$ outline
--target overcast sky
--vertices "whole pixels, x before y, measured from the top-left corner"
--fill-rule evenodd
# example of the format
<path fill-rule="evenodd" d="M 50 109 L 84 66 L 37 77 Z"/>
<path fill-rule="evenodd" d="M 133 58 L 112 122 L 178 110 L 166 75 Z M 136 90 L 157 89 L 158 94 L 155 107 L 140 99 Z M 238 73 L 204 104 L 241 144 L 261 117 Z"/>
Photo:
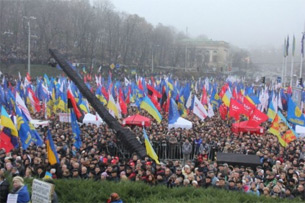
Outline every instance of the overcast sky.
<path fill-rule="evenodd" d="M 137 14 L 145 19 L 154 25 L 161 23 L 165 25 L 169 25 L 174 27 L 181 31 L 185 31 L 187 26 L 189 35 L 193 37 L 203 34 L 214 40 L 223 40 L 242 48 L 246 48 L 273 47 L 277 48 L 282 46 L 285 36 L 290 35 L 290 40 L 295 33 L 297 43 L 300 43 L 301 37 L 301 32 L 304 31 L 305 17 L 305 0 L 110 0 L 118 11 L 123 11 L 132 14 Z"/>

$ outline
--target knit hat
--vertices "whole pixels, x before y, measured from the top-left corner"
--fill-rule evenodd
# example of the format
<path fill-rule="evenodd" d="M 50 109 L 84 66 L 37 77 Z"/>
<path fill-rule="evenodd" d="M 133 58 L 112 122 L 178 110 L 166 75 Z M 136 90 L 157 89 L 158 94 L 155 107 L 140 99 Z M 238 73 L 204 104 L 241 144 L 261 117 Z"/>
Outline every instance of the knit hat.
<path fill-rule="evenodd" d="M 24 185 L 24 179 L 23 178 L 19 176 L 15 176 L 13 179 L 13 183 L 14 182 L 16 181 L 21 183 L 21 185 Z"/>

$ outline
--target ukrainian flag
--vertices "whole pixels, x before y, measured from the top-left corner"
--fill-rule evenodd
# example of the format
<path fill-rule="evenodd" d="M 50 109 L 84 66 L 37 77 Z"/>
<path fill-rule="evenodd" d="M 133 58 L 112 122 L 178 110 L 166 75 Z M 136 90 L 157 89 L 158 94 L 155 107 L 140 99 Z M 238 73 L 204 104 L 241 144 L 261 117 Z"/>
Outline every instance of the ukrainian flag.
<path fill-rule="evenodd" d="M 158 157 L 153 148 L 151 144 L 144 128 L 143 129 L 143 133 L 145 140 L 145 144 L 147 155 L 153 159 L 158 165 L 159 163 Z"/>
<path fill-rule="evenodd" d="M 268 118 L 269 116 L 269 121 L 271 121 L 275 118 L 276 114 L 275 108 L 274 107 L 272 103 L 273 102 L 270 102 L 269 107 L 267 113 Z"/>
<path fill-rule="evenodd" d="M 117 118 L 119 118 L 119 112 L 114 99 L 112 95 L 109 95 L 109 100 L 107 106 L 108 109 L 112 111 Z"/>
<path fill-rule="evenodd" d="M 11 134 L 14 136 L 18 137 L 18 132 L 15 125 L 14 124 L 8 114 L 3 106 L 1 108 L 1 124 L 2 126 L 7 128 L 11 130 Z"/>
<path fill-rule="evenodd" d="M 230 91 L 229 92 L 229 88 L 224 95 L 222 99 L 223 103 L 228 107 L 230 106 L 230 100 L 232 97 L 232 95 Z"/>
<path fill-rule="evenodd" d="M 145 96 L 140 105 L 140 108 L 145 110 L 159 123 L 161 122 L 162 118 L 161 114 L 159 112 L 151 101 L 147 96 Z"/>
<path fill-rule="evenodd" d="M 50 134 L 50 130 L 49 129 L 47 134 L 46 141 L 46 142 L 48 158 L 50 165 L 55 165 L 53 164 L 59 163 L 59 159 L 57 153 L 56 148 L 53 142 L 51 132 Z"/>

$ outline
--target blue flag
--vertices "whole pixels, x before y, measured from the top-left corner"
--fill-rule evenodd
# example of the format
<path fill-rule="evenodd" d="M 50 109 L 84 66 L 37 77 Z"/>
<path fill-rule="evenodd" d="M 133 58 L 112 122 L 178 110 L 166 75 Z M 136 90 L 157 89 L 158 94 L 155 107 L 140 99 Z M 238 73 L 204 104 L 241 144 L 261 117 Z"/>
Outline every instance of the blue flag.
<path fill-rule="evenodd" d="M 16 110 L 17 124 L 17 128 L 20 139 L 22 144 L 22 148 L 25 150 L 27 149 L 30 144 L 32 140 L 32 138 L 29 125 L 27 121 L 24 119 L 22 114 L 16 105 Z"/>
<path fill-rule="evenodd" d="M 169 113 L 168 120 L 169 124 L 172 124 L 176 122 L 180 116 L 177 105 L 173 98 L 171 98 L 170 102 Z"/>
<path fill-rule="evenodd" d="M 78 150 L 82 145 L 82 143 L 80 135 L 80 130 L 78 125 L 77 122 L 76 116 L 72 108 L 71 111 L 71 119 L 72 131 L 74 139 L 74 145 Z"/>
<path fill-rule="evenodd" d="M 287 117 L 288 121 L 294 124 L 301 125 L 301 126 L 305 126 L 305 118 L 302 112 L 299 108 L 293 101 L 289 96 L 288 101 L 288 108 Z"/>

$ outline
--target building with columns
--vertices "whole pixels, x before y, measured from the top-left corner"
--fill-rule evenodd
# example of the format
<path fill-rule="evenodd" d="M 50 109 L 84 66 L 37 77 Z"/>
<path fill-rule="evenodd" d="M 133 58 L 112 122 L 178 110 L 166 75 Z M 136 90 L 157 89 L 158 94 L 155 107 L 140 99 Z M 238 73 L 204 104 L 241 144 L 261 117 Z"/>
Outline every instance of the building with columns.
<path fill-rule="evenodd" d="M 205 72 L 223 72 L 230 71 L 231 65 L 230 47 L 229 43 L 222 41 L 217 41 L 197 39 L 187 39 L 182 41 L 182 44 L 185 48 L 185 65 L 184 63 L 186 69 L 196 69 Z"/>

